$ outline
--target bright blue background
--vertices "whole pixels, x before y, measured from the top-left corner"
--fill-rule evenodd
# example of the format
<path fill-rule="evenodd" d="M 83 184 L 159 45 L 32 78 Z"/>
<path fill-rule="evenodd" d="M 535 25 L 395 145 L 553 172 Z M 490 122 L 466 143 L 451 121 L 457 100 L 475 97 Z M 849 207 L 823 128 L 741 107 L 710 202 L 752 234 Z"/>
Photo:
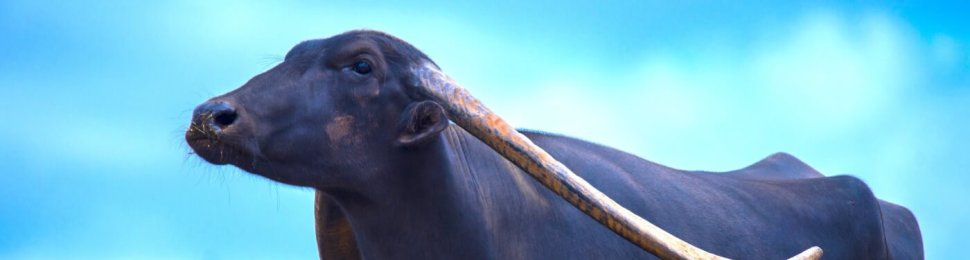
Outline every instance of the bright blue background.
<path fill-rule="evenodd" d="M 742 167 L 776 151 L 788 151 L 829 175 L 852 174 L 866 180 L 879 197 L 910 207 L 918 217 L 924 235 L 927 258 L 963 259 L 970 226 L 970 32 L 967 5 L 896 2 L 879 4 L 845 3 L 704 3 L 630 2 L 593 5 L 555 1 L 529 3 L 433 4 L 411 2 L 327 4 L 284 0 L 274 4 L 239 1 L 171 1 L 165 4 L 143 4 L 132 1 L 4 1 L 0 5 L 0 259 L 185 258 L 189 259 L 312 258 L 316 256 L 312 224 L 312 190 L 276 184 L 229 167 L 213 167 L 190 155 L 181 138 L 193 107 L 209 97 L 234 89 L 253 75 L 273 66 L 291 46 L 305 39 L 325 37 L 358 27 L 384 30 L 413 43 L 515 125 L 576 136 L 627 150 L 650 160 L 685 169 L 728 170 Z"/>

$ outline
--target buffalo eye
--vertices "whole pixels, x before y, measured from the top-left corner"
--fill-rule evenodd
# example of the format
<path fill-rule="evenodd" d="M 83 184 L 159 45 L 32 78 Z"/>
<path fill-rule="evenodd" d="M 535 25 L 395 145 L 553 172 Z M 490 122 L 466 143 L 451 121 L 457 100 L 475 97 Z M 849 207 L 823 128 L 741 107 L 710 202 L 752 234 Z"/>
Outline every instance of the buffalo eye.
<path fill-rule="evenodd" d="M 357 73 L 363 75 L 369 74 L 372 70 L 370 63 L 364 60 L 361 60 L 352 65 L 352 70 Z"/>

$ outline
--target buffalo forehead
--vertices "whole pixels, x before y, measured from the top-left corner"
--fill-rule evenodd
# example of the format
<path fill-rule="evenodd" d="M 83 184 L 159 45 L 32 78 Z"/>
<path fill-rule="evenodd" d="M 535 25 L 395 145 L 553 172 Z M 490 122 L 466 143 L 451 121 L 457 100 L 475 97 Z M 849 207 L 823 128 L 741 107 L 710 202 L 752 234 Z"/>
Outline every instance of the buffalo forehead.
<path fill-rule="evenodd" d="M 284 58 L 286 60 L 290 59 L 293 57 L 300 56 L 312 53 L 319 53 L 323 51 L 323 47 L 325 44 L 326 39 L 316 39 L 304 41 L 296 45 L 290 49 L 287 53 Z"/>

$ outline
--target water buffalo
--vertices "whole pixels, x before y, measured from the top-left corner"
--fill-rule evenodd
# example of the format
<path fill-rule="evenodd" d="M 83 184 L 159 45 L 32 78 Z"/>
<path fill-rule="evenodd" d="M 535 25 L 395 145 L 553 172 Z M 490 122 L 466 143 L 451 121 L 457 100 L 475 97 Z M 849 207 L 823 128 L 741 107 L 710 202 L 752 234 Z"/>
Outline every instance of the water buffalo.
<path fill-rule="evenodd" d="M 197 107 L 185 138 L 192 149 L 209 163 L 232 165 L 279 182 L 317 189 L 318 238 L 322 258 L 417 259 L 465 259 L 469 258 L 534 259 L 701 258 L 729 257 L 750 259 L 777 259 L 795 255 L 817 257 L 820 251 L 806 248 L 821 246 L 827 256 L 838 258 L 887 259 L 902 251 L 917 259 L 923 254 L 916 221 L 906 209 L 878 200 L 863 182 L 851 176 L 823 177 L 792 157 L 780 155 L 733 173 L 692 172 L 669 168 L 611 148 L 563 136 L 530 131 L 516 132 L 449 80 L 428 57 L 409 44 L 388 34 L 372 31 L 353 31 L 327 38 L 302 42 L 291 49 L 282 63 L 257 76 L 238 89 L 209 100 Z"/>

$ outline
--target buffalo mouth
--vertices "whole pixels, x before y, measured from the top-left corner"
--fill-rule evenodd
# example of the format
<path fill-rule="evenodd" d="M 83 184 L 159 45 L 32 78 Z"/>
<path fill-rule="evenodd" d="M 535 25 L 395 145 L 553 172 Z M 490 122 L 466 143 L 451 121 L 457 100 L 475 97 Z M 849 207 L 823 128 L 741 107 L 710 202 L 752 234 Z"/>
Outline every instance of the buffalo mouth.
<path fill-rule="evenodd" d="M 186 133 L 186 141 L 193 151 L 200 157 L 211 164 L 220 165 L 232 164 L 235 165 L 243 165 L 244 162 L 252 160 L 252 156 L 233 142 L 227 138 L 216 135 L 207 134 L 190 129 Z"/>
<path fill-rule="evenodd" d="M 312 181 L 303 174 L 307 171 L 294 171 L 292 167 L 286 167 L 286 165 L 279 165 L 273 166 L 274 162 L 263 157 L 253 143 L 248 142 L 249 138 L 245 138 L 237 135 L 220 132 L 206 132 L 189 129 L 185 135 L 186 141 L 193 151 L 197 155 L 207 162 L 216 165 L 232 165 L 247 172 L 262 176 L 278 182 L 299 186 L 311 187 Z"/>

